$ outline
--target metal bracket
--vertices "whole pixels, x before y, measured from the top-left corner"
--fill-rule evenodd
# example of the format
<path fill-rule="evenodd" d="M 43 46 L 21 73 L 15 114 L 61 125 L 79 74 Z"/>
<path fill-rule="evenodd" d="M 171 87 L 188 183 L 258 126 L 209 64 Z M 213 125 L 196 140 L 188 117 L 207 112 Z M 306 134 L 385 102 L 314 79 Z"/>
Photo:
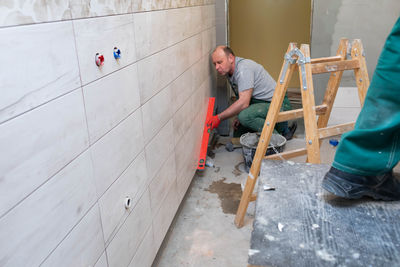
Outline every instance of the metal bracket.
<path fill-rule="evenodd" d="M 303 90 L 307 90 L 307 85 L 306 74 L 305 65 L 306 63 L 310 63 L 311 61 L 310 57 L 305 57 L 303 53 L 299 50 L 298 50 L 297 54 L 299 58 L 297 62 L 297 63 L 300 67 L 302 83 L 303 87 Z"/>
<path fill-rule="evenodd" d="M 285 54 L 284 59 L 285 59 L 285 63 L 284 68 L 282 74 L 280 78 L 280 84 L 283 84 L 284 79 L 286 75 L 287 70 L 289 66 L 289 64 L 294 64 L 296 61 L 296 59 L 291 57 L 293 56 L 290 54 L 291 50 L 290 52 Z"/>
<path fill-rule="evenodd" d="M 299 48 L 295 48 L 290 51 L 291 52 L 286 53 L 284 57 L 285 61 L 284 69 L 283 70 L 282 74 L 280 78 L 280 84 L 283 84 L 284 79 L 286 75 L 287 70 L 289 66 L 289 64 L 293 64 L 296 63 L 296 58 L 293 58 L 293 56 L 295 53 L 294 51 Z"/>
<path fill-rule="evenodd" d="M 305 69 L 305 65 L 306 63 L 310 63 L 311 61 L 310 57 L 305 57 L 301 50 L 296 47 L 289 52 L 284 55 L 285 62 L 284 69 L 283 68 L 282 74 L 280 78 L 280 84 L 283 84 L 284 79 L 286 75 L 287 70 L 289 66 L 289 64 L 293 64 L 297 62 L 301 69 L 302 81 L 304 91 L 305 90 L 307 90 L 307 86 Z M 295 55 L 299 58 L 296 60 L 297 59 L 292 57 Z"/>

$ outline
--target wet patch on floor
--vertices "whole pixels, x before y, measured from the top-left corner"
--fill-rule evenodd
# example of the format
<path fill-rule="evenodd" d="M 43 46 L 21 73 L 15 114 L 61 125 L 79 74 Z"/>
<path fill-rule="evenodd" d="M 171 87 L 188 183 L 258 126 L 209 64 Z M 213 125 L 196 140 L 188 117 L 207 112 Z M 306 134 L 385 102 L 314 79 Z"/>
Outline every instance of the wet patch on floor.
<path fill-rule="evenodd" d="M 236 164 L 234 170 L 232 172 L 235 176 L 235 177 L 239 176 L 243 173 L 240 169 L 239 166 L 242 164 L 244 164 L 244 162 L 239 162 L 241 163 Z"/>
<path fill-rule="evenodd" d="M 227 214 L 236 214 L 239 205 L 242 192 L 240 184 L 232 183 L 225 183 L 226 177 L 218 181 L 214 181 L 208 188 L 203 190 L 208 192 L 218 194 L 218 198 L 220 199 L 223 212 Z"/>

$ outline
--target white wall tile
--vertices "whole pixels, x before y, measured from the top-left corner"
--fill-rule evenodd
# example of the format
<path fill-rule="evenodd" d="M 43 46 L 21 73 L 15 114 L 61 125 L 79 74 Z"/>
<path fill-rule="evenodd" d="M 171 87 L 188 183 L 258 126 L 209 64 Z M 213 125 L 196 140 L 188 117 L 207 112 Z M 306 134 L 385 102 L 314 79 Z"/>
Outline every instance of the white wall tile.
<path fill-rule="evenodd" d="M 55 266 L 59 267 L 80 266 L 93 266 L 102 254 L 105 248 L 104 245 L 104 241 L 101 227 L 100 214 L 98 205 L 96 203 L 79 223 L 41 265 L 45 267 L 51 267 Z"/>
<path fill-rule="evenodd" d="M 215 47 L 216 39 L 215 34 L 216 36 L 216 28 L 214 27 L 211 28 L 202 32 L 202 53 L 203 55 L 210 54 Z"/>
<path fill-rule="evenodd" d="M 147 190 L 138 203 L 133 209 L 131 213 L 128 217 L 124 225 L 120 229 L 114 238 L 106 249 L 108 257 L 109 266 L 127 266 L 130 262 L 138 248 L 144 237 L 151 223 L 151 213 L 149 195 Z"/>
<path fill-rule="evenodd" d="M 142 106 L 143 125 L 145 142 L 147 144 L 170 119 L 172 115 L 172 106 L 173 100 L 172 96 L 171 87 L 167 85 L 164 89 L 154 96 L 147 102 Z"/>
<path fill-rule="evenodd" d="M 0 26 L 5 26 L 25 24 L 41 22 L 45 22 L 61 20 L 71 19 L 71 13 L 69 7 L 69 1 L 63 1 L 49 0 L 44 2 L 39 0 L 27 1 L 22 1 L 2 0 L 0 8 Z"/>
<path fill-rule="evenodd" d="M 174 115 L 173 120 L 174 140 L 174 144 L 177 145 L 178 143 L 183 137 L 190 127 L 192 123 L 192 102 L 190 98 Z"/>
<path fill-rule="evenodd" d="M 173 127 L 172 120 L 170 120 L 151 141 L 150 143 L 146 145 L 145 149 L 146 161 L 149 178 L 152 179 L 158 171 L 164 162 L 169 156 L 173 152 L 174 146 Z"/>
<path fill-rule="evenodd" d="M 187 70 L 176 79 L 170 85 L 172 93 L 172 104 L 173 112 L 175 112 L 179 109 L 187 102 L 190 95 L 192 94 L 193 90 L 193 82 L 195 78 L 195 75 L 199 75 L 196 72 L 196 74 L 192 72 L 193 67 L 191 67 L 191 68 Z"/>
<path fill-rule="evenodd" d="M 175 53 L 177 49 L 176 46 L 174 46 L 142 60 L 138 62 L 138 70 L 140 93 L 141 100 L 141 104 L 143 104 L 147 101 L 175 78 L 175 73 L 174 66 L 176 63 L 176 57 Z M 164 64 L 160 64 L 161 61 Z"/>
<path fill-rule="evenodd" d="M 0 266 L 38 266 L 46 257 L 63 239 L 73 227 L 83 216 L 96 201 L 96 194 L 94 189 L 92 167 L 89 154 L 84 153 L 41 187 L 16 207 L 4 216 L 0 221 Z M 10 192 L 12 188 L 19 188 L 17 187 L 7 187 Z"/>
<path fill-rule="evenodd" d="M 151 182 L 149 186 L 150 195 L 150 199 L 152 211 L 154 213 L 157 211 L 162 203 L 162 201 L 168 193 L 169 189 L 176 181 L 175 153 L 172 153 L 155 176 Z"/>
<path fill-rule="evenodd" d="M 139 59 L 159 51 L 201 31 L 201 7 L 187 7 L 189 8 L 172 9 L 150 12 L 138 13 L 134 15 L 135 21 L 135 30 L 137 53 Z"/>
<path fill-rule="evenodd" d="M 178 198 L 178 194 L 176 184 L 175 182 L 170 188 L 168 194 L 162 202 L 163 203 L 158 212 L 153 218 L 153 222 L 154 240 L 156 248 L 158 249 L 162 242 L 174 217 L 177 210 L 179 206 Z"/>
<path fill-rule="evenodd" d="M 93 161 L 96 185 L 98 196 L 101 197 L 106 190 L 129 165 L 143 148 L 143 138 L 141 114 L 141 110 L 139 109 L 131 115 L 93 145 L 90 149 Z"/>
<path fill-rule="evenodd" d="M 186 70 L 199 59 L 197 51 L 201 46 L 200 34 L 198 34 L 158 53 L 144 59 L 138 62 L 138 70 L 141 101 L 142 104 L 146 102 L 154 95 L 167 85 Z M 159 63 L 163 61 L 163 65 Z"/>
<path fill-rule="evenodd" d="M 90 82 L 134 62 L 136 59 L 134 35 L 133 14 L 124 15 L 75 20 L 73 21 L 75 32 L 78 57 L 82 82 L 85 85 Z M 96 53 L 100 53 L 104 55 L 105 59 L 104 66 L 98 67 L 95 63 L 95 57 Z M 118 60 L 114 59 L 113 52 L 114 47 L 118 47 L 121 51 L 121 58 Z"/>
<path fill-rule="evenodd" d="M 73 18 L 85 18 L 99 16 L 115 15 L 119 14 L 132 13 L 132 0 L 121 0 L 117 1 L 111 0 L 70 0 L 70 3 L 72 15 Z"/>
<path fill-rule="evenodd" d="M 107 244 L 119 228 L 131 211 L 131 209 L 125 209 L 125 201 L 126 197 L 130 198 L 132 207 L 134 207 L 139 199 L 147 188 L 149 183 L 147 174 L 145 157 L 143 152 L 137 156 L 137 157 L 129 166 L 125 172 L 118 178 L 99 200 L 104 236 Z"/>
<path fill-rule="evenodd" d="M 1 175 L 0 184 L 0 216 L 30 193 L 58 171 L 88 147 L 88 138 L 83 106 L 82 93 L 80 89 L 75 91 L 14 119 L 6 122 L 0 125 L 0 146 L 4 152 L 0 154 L 0 171 Z"/>
<path fill-rule="evenodd" d="M 203 30 L 208 29 L 215 26 L 215 5 L 206 5 L 202 7 L 202 24 Z"/>
<path fill-rule="evenodd" d="M 0 98 L 0 123 L 21 114 L 57 97 L 73 90 L 80 86 L 79 70 L 75 49 L 72 26 L 72 22 L 61 22 L 56 23 L 4 28 L 0 29 L 0 46 L 3 51 L 0 55 L 0 90 L 2 94 Z"/>
<path fill-rule="evenodd" d="M 98 260 L 95 264 L 94 267 L 108 267 L 108 265 L 105 251 L 104 251 L 100 258 Z"/>
<path fill-rule="evenodd" d="M 84 96 L 88 123 L 90 142 L 93 143 L 124 119 L 131 113 L 140 106 L 140 99 L 136 64 L 133 64 L 83 87 Z"/>
<path fill-rule="evenodd" d="M 157 251 L 154 243 L 153 230 L 151 226 L 150 227 L 136 252 L 136 253 L 129 265 L 129 267 L 135 267 L 139 266 L 144 267 L 150 267 L 156 255 Z"/>

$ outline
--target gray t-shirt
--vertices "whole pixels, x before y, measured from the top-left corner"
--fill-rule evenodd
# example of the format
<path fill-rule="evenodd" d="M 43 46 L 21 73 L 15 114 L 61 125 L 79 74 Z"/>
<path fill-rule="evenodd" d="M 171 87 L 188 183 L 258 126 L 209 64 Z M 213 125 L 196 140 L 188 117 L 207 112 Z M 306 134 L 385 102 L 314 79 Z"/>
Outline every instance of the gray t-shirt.
<path fill-rule="evenodd" d="M 242 58 L 235 56 L 235 68 L 234 72 L 232 76 L 227 75 L 227 76 L 232 88 L 237 96 L 238 98 L 238 93 L 248 89 L 253 88 L 252 97 L 256 99 L 267 101 L 271 101 L 274 91 L 276 85 L 275 81 L 264 68 L 263 66 L 259 64 L 252 60 Z"/>

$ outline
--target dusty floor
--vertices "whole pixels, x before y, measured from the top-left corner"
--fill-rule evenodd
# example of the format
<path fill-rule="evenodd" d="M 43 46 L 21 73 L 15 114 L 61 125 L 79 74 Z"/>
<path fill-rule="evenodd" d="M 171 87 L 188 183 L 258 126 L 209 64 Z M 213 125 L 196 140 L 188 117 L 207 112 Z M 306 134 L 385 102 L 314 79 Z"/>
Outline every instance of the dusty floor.
<path fill-rule="evenodd" d="M 203 171 L 196 174 L 184 200 L 172 224 L 153 265 L 159 267 L 183 266 L 210 267 L 214 266 L 223 267 L 247 266 L 248 251 L 250 244 L 250 237 L 252 229 L 253 216 L 246 216 L 244 227 L 240 229 L 236 228 L 233 222 L 240 199 L 241 193 L 241 182 L 245 180 L 247 176 L 245 172 L 241 148 L 236 149 L 232 152 L 228 152 L 223 145 L 230 139 L 221 137 L 215 150 L 214 167 L 208 167 Z M 325 140 L 321 148 L 321 161 L 328 164 L 332 162 L 336 148 L 332 146 Z M 285 151 L 296 148 L 303 147 L 304 140 L 300 135 L 286 143 Z M 291 160 L 299 162 L 305 162 L 305 155 Z M 249 206 L 249 210 L 254 210 L 254 206 Z"/>

